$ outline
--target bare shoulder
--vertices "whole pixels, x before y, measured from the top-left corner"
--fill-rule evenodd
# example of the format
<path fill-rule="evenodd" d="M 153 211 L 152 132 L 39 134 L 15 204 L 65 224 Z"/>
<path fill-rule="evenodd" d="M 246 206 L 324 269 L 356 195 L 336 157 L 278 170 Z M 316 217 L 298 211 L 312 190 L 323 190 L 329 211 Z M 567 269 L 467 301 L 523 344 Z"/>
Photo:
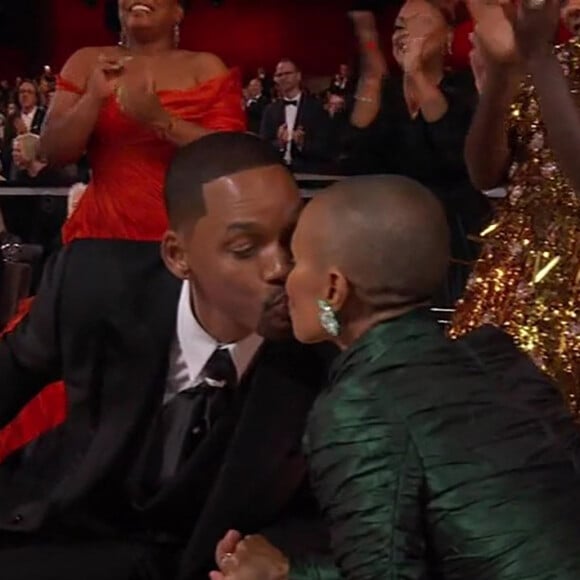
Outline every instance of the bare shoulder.
<path fill-rule="evenodd" d="M 194 73 L 198 83 L 202 83 L 216 77 L 223 76 L 228 72 L 228 68 L 222 60 L 215 54 L 207 52 L 197 52 L 183 51 L 183 57 L 187 65 Z"/>
<path fill-rule="evenodd" d="M 78 50 L 71 55 L 63 66 L 61 73 L 63 77 L 75 82 L 86 80 L 101 55 L 104 55 L 109 58 L 113 58 L 119 56 L 119 51 L 118 47 L 104 46 L 98 47 L 84 47 Z"/>

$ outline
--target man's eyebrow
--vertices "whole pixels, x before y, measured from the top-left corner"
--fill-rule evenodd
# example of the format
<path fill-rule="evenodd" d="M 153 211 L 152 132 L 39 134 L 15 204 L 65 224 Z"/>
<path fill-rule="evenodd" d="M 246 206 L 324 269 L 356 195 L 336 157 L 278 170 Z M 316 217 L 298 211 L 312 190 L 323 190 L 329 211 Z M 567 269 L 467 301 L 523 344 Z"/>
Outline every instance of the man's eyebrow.
<path fill-rule="evenodd" d="M 233 222 L 227 226 L 227 232 L 234 231 L 254 231 L 260 229 L 260 224 L 256 222 L 248 221 L 244 222 Z"/>

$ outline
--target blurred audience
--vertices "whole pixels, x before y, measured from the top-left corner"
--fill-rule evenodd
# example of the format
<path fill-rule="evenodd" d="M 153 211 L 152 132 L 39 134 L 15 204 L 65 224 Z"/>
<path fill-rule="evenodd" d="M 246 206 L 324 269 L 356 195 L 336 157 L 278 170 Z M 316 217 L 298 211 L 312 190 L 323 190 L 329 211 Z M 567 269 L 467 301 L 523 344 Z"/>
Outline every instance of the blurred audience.
<path fill-rule="evenodd" d="M 343 169 L 348 173 L 389 173 L 402 175 L 415 179 L 436 193 L 446 209 L 453 235 L 453 256 L 455 260 L 449 284 L 440 300 L 451 305 L 460 297 L 469 273 L 469 264 L 477 258 L 478 247 L 468 241 L 468 234 L 478 234 L 484 226 L 489 210 L 487 199 L 471 185 L 463 155 L 465 139 L 477 101 L 477 92 L 470 71 L 453 72 L 447 69 L 446 64 L 453 38 L 453 20 L 451 15 L 427 0 L 407 0 L 398 13 L 392 38 L 393 57 L 403 74 L 395 74 L 388 70 L 379 47 L 380 39 L 371 13 L 354 14 L 354 22 L 361 52 L 361 76 L 355 97 L 351 119 L 352 127 Z"/>
<path fill-rule="evenodd" d="M 350 68 L 345 64 L 340 64 L 338 73 L 334 75 L 329 88 L 329 92 L 340 95 L 349 95 L 353 93 L 355 87 L 353 79 L 351 75 Z"/>
<path fill-rule="evenodd" d="M 320 172 L 330 163 L 330 154 L 328 139 L 328 118 L 320 101 L 314 97 L 305 93 L 302 86 L 302 74 L 297 65 L 289 59 L 283 59 L 277 65 L 274 77 L 281 98 L 266 107 L 261 124 L 260 135 L 279 151 L 287 165 L 297 172 Z"/>
<path fill-rule="evenodd" d="M 259 135 L 261 122 L 264 111 L 270 100 L 270 99 L 264 92 L 262 81 L 258 78 L 254 78 L 249 83 L 246 89 L 245 107 L 247 120 L 248 131 Z"/>

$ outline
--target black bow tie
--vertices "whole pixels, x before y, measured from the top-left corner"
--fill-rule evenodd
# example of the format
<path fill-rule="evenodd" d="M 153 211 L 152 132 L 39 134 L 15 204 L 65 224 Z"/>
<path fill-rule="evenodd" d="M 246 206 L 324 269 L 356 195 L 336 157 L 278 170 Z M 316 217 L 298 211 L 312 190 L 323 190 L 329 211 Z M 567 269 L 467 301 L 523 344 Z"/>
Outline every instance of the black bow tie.
<path fill-rule="evenodd" d="M 284 100 L 284 105 L 287 106 L 298 106 L 298 100 Z"/>

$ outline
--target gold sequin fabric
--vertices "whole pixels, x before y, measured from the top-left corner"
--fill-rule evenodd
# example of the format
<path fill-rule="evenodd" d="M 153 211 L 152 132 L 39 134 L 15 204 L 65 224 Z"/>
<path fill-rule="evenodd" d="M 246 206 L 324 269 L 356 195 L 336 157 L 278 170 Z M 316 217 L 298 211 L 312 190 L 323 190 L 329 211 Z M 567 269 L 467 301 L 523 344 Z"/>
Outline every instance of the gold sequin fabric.
<path fill-rule="evenodd" d="M 580 229 L 580 193 L 575 192 L 561 173 L 552 151 L 548 148 L 546 131 L 541 121 L 539 103 L 533 87 L 528 79 L 523 84 L 518 97 L 511 107 L 508 128 L 513 139 L 513 156 L 509 175 L 507 196 L 498 207 L 494 223 L 481 234 L 483 244 L 481 257 L 475 266 L 462 300 L 458 302 L 450 333 L 452 337 L 457 337 L 483 324 L 492 324 L 500 327 L 513 336 L 518 345 L 530 355 L 537 364 L 556 379 L 574 414 L 580 415 Z M 571 90 L 580 110 L 580 41 L 576 39 L 555 48 Z"/>

